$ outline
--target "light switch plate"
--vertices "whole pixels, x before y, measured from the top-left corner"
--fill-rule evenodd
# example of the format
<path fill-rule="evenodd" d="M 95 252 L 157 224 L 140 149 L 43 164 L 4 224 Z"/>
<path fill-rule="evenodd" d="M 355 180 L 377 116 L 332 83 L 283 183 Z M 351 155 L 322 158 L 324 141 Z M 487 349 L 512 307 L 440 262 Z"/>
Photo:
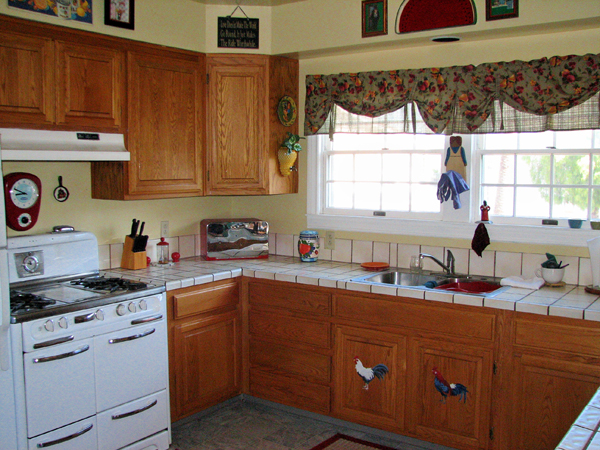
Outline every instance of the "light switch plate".
<path fill-rule="evenodd" d="M 334 250 L 335 250 L 335 232 L 330 230 L 331 231 L 326 231 L 324 245 L 325 249 Z"/>

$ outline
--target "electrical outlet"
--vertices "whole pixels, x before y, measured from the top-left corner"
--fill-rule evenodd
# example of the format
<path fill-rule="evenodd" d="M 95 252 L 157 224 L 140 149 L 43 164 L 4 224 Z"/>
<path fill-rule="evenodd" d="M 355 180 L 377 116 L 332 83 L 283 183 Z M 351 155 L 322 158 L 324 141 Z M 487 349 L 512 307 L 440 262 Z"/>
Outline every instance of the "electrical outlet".
<path fill-rule="evenodd" d="M 160 232 L 161 236 L 159 237 L 165 237 L 165 238 L 169 237 L 169 222 L 167 221 L 161 221 L 160 226 Z"/>
<path fill-rule="evenodd" d="M 324 247 L 325 247 L 325 249 L 335 250 L 335 232 L 333 231 L 326 231 Z"/>

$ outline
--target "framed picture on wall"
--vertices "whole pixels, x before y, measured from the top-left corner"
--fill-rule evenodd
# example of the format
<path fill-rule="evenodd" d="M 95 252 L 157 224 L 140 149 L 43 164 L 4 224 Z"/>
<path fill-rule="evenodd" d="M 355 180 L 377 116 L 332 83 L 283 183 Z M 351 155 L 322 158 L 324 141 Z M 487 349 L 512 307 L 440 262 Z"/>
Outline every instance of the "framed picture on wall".
<path fill-rule="evenodd" d="M 387 35 L 387 0 L 362 0 L 362 38 L 382 35 Z"/>
<path fill-rule="evenodd" d="M 496 20 L 501 19 L 514 18 L 518 17 L 518 0 L 486 0 L 486 21 Z"/>
<path fill-rule="evenodd" d="M 135 7 L 135 0 L 105 0 L 105 24 L 112 26 L 134 30 Z"/>

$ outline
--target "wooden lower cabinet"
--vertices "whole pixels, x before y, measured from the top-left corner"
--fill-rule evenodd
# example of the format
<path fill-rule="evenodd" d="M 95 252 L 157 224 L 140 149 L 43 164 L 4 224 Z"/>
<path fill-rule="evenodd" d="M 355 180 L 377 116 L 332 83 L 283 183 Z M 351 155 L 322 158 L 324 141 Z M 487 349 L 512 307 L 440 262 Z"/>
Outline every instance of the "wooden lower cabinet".
<path fill-rule="evenodd" d="M 406 337 L 377 331 L 347 326 L 336 326 L 335 339 L 335 383 L 334 414 L 340 418 L 380 428 L 402 429 L 404 420 L 407 342 Z M 375 377 L 367 384 L 357 372 L 355 357 L 368 369 L 379 364 L 385 365 L 387 370 L 382 379 Z"/>
<path fill-rule="evenodd" d="M 168 295 L 170 377 L 171 412 L 172 421 L 178 420 L 239 394 L 241 390 L 241 325 L 239 303 L 239 289 L 237 280 L 228 280 L 174 291 Z"/>
<path fill-rule="evenodd" d="M 408 416 L 409 428 L 419 438 L 458 448 L 487 448 L 490 429 L 490 406 L 492 394 L 493 361 L 491 349 L 453 342 L 446 336 L 433 336 L 429 338 L 411 338 L 409 362 L 409 383 L 407 387 L 408 402 L 406 408 L 411 412 Z M 452 393 L 444 397 L 436 387 L 434 370 L 451 386 L 455 385 Z"/>

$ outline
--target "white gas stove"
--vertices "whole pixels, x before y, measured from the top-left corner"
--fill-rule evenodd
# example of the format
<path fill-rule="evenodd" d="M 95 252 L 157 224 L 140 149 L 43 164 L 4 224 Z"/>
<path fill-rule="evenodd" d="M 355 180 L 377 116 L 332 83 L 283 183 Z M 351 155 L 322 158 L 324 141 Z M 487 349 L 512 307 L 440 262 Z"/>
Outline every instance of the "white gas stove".
<path fill-rule="evenodd" d="M 11 332 L 16 385 L 19 450 L 50 447 L 54 450 L 117 450 L 168 449 L 170 440 L 166 315 L 166 299 L 164 286 L 150 285 L 134 280 L 99 275 L 97 241 L 91 233 L 69 232 L 8 238 L 9 274 L 11 301 Z"/>

